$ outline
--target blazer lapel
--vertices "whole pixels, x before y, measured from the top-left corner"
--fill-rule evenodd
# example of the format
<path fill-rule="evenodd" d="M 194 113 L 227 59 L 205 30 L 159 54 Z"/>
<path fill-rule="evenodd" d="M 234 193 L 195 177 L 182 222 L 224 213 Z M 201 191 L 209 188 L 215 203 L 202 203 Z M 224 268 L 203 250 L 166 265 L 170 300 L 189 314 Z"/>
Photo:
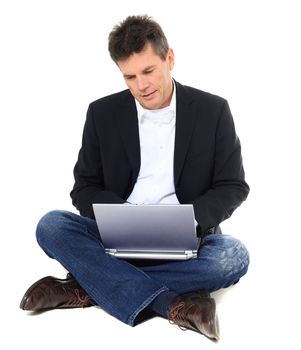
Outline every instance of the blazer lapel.
<path fill-rule="evenodd" d="M 196 115 L 193 110 L 193 100 L 190 95 L 186 93 L 185 87 L 180 84 L 176 82 L 176 125 L 175 140 L 174 163 L 174 175 L 175 187 L 177 186 L 185 160 L 188 149 L 190 142 L 190 140 L 194 130 Z"/>
<path fill-rule="evenodd" d="M 117 116 L 117 123 L 119 130 L 120 135 L 130 163 L 132 167 L 133 171 L 133 178 L 135 181 L 138 176 L 140 168 L 140 147 L 139 134 L 137 112 L 135 102 L 132 96 L 129 91 L 124 100 L 120 103 L 120 111 Z"/>

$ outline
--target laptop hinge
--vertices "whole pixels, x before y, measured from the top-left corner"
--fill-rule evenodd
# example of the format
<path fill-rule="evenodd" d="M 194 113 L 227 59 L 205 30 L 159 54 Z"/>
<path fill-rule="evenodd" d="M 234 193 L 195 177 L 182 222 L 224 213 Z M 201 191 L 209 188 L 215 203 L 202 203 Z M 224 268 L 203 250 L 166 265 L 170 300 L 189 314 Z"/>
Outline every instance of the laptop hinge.
<path fill-rule="evenodd" d="M 112 256 L 114 256 L 118 258 L 127 258 L 144 259 L 148 259 L 153 260 L 151 259 L 170 260 L 186 260 L 190 259 L 198 257 L 197 256 L 197 251 L 195 250 L 188 250 L 180 252 L 160 252 L 140 251 L 142 252 L 136 251 L 134 252 L 115 249 L 106 249 L 106 253 L 107 253 Z"/>

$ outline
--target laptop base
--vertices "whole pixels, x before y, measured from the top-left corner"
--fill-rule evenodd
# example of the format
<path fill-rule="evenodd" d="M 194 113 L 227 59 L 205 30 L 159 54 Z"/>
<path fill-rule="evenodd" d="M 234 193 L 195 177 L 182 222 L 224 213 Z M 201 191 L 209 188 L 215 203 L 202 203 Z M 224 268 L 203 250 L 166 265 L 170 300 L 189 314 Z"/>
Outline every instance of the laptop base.
<path fill-rule="evenodd" d="M 137 251 L 125 251 L 114 249 L 106 249 L 106 253 L 117 258 L 124 259 L 132 259 L 159 260 L 187 260 L 192 259 L 197 257 L 197 251 L 188 250 L 184 252 L 165 252 Z"/>

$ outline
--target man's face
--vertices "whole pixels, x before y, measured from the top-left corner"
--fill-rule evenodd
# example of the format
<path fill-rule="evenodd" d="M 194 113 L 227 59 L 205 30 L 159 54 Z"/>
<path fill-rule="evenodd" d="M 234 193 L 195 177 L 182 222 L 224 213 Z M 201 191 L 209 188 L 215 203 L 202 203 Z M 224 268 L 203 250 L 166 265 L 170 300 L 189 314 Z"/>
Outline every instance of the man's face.
<path fill-rule="evenodd" d="M 173 88 L 171 73 L 171 71 L 174 65 L 174 55 L 172 49 L 169 49 L 166 59 L 162 60 L 154 51 L 150 43 L 147 43 L 141 52 L 132 54 L 129 58 L 118 61 L 117 63 L 123 75 L 127 85 L 132 94 L 145 109 L 159 109 L 168 106 L 171 100 Z"/>

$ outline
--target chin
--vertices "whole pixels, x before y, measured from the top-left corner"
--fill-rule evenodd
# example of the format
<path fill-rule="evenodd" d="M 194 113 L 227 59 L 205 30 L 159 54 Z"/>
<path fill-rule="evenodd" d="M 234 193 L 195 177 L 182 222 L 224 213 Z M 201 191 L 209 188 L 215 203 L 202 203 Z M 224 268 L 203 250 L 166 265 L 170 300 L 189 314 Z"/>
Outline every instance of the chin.
<path fill-rule="evenodd" d="M 150 110 L 157 109 L 157 108 L 154 104 L 150 103 L 144 104 L 146 103 L 140 103 L 143 108 L 146 109 Z"/>

